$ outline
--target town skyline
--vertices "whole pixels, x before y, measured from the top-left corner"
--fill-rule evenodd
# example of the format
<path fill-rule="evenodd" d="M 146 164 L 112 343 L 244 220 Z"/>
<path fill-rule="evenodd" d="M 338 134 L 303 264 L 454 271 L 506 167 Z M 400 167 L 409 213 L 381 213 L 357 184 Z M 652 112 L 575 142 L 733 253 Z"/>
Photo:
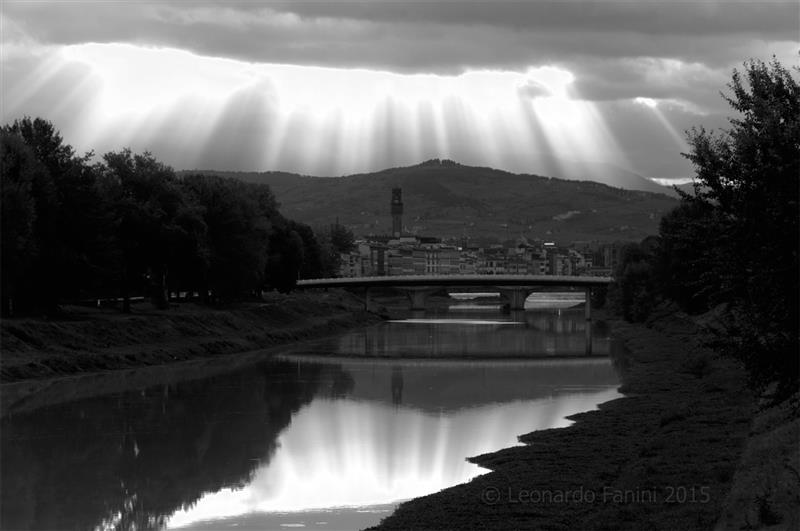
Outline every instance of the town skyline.
<path fill-rule="evenodd" d="M 618 262 L 621 249 L 631 241 L 606 242 L 596 241 L 558 242 L 541 238 L 529 239 L 520 237 L 494 244 L 476 244 L 468 238 L 446 238 L 430 233 L 423 235 L 409 232 L 403 223 L 404 207 L 401 187 L 392 187 L 390 200 L 386 208 L 387 230 L 383 233 L 362 235 L 353 239 L 353 249 L 340 254 L 338 275 L 344 277 L 431 275 L 530 275 L 587 276 L 610 277 Z"/>

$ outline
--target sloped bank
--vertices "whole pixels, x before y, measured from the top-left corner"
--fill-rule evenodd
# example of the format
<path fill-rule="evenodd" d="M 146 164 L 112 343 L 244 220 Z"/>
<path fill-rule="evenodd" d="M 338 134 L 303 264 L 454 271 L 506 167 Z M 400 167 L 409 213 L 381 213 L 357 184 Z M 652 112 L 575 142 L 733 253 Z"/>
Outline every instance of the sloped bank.
<path fill-rule="evenodd" d="M 772 524 L 788 529 L 797 524 L 791 514 L 792 504 L 772 505 L 769 523 L 759 519 L 765 515 L 753 514 L 754 494 L 747 487 L 771 472 L 758 461 L 767 459 L 763 439 L 755 440 L 749 431 L 758 405 L 746 386 L 743 367 L 702 347 L 698 326 L 687 316 L 668 311 L 650 323 L 650 327 L 613 321 L 614 334 L 625 341 L 629 352 L 615 361 L 621 373 L 625 397 L 601 405 L 598 410 L 574 415 L 575 423 L 566 428 L 538 431 L 519 437 L 523 445 L 471 458 L 473 462 L 491 471 L 467 483 L 404 503 L 375 529 L 535 529 L 550 530 L 633 529 L 750 529 Z M 788 438 L 798 430 L 785 419 L 788 412 L 770 413 L 783 445 L 781 457 L 795 445 Z M 786 487 L 785 473 L 774 488 Z M 747 455 L 756 468 L 747 469 Z M 792 489 L 779 495 L 791 497 Z"/>
<path fill-rule="evenodd" d="M 214 309 L 185 302 L 163 311 L 148 309 L 125 315 L 113 311 L 70 308 L 70 320 L 6 319 L 0 325 L 0 382 L 5 383 L 156 365 L 243 352 L 331 334 L 351 328 L 378 322 L 381 317 L 364 311 L 361 303 L 344 291 L 333 290 L 329 292 L 270 295 L 264 302 L 239 304 L 225 309 Z"/>

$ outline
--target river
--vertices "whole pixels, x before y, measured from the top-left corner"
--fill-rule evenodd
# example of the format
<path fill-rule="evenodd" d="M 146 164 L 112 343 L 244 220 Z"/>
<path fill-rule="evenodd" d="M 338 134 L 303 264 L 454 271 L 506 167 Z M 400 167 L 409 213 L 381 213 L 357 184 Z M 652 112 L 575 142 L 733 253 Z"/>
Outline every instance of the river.
<path fill-rule="evenodd" d="M 618 348 L 601 322 L 594 325 L 593 356 L 584 357 L 584 322 L 582 309 L 539 310 L 507 314 L 463 305 L 421 314 L 318 341 L 301 343 L 210 374 L 186 371 L 192 378 L 138 384 L 123 391 L 97 395 L 76 391 L 74 401 L 50 404 L 3 417 L 1 429 L 2 529 L 223 529 L 356 529 L 375 524 L 401 501 L 462 483 L 483 472 L 466 458 L 517 444 L 517 436 L 535 430 L 569 425 L 566 417 L 617 397 L 618 377 L 609 354 Z"/>

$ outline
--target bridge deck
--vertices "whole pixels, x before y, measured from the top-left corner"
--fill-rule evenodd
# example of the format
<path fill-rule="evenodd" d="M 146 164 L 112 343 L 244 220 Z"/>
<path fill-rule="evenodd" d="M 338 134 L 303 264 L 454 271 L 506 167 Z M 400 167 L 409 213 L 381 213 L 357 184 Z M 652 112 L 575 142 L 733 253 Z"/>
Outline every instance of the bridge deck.
<path fill-rule="evenodd" d="M 303 288 L 330 287 L 360 287 L 383 286 L 391 287 L 454 286 L 498 286 L 517 287 L 540 286 L 566 286 L 587 287 L 608 285 L 612 281 L 612 277 L 572 276 L 540 275 L 406 275 L 402 276 L 359 277 L 313 279 L 299 280 L 297 286 Z"/>

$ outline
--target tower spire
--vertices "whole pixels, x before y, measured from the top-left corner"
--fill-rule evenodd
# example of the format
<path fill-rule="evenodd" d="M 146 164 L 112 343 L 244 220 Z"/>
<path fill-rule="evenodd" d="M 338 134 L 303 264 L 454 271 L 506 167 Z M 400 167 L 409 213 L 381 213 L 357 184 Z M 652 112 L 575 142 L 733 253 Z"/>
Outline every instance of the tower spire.
<path fill-rule="evenodd" d="M 392 219 L 392 235 L 396 238 L 400 238 L 402 234 L 402 217 L 403 213 L 402 192 L 402 188 L 396 187 L 392 189 L 391 211 Z"/>

